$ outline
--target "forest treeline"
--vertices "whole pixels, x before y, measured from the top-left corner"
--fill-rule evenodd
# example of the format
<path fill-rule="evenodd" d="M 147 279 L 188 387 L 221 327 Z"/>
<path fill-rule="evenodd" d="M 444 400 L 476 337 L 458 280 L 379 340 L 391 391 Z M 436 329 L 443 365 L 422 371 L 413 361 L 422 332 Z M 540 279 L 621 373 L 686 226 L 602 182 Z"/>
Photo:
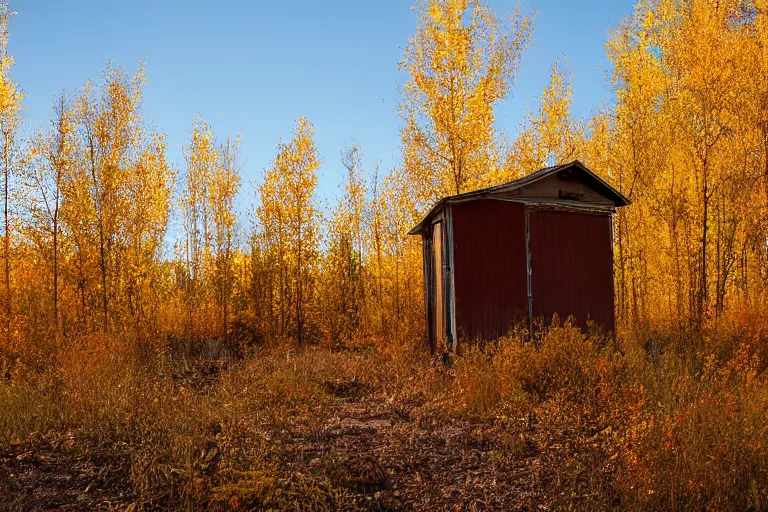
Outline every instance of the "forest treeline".
<path fill-rule="evenodd" d="M 190 345 L 213 338 L 257 343 L 290 340 L 334 345 L 376 339 L 418 340 L 423 332 L 423 290 L 420 239 L 405 234 L 437 198 L 511 180 L 550 164 L 579 158 L 634 202 L 617 213 L 614 233 L 618 328 L 663 327 L 694 333 L 764 306 L 768 289 L 768 3 L 764 0 L 644 0 L 607 35 L 606 51 L 612 65 L 607 75 L 608 97 L 589 119 L 571 115 L 572 79 L 565 56 L 552 65 L 550 82 L 513 136 L 495 122 L 494 107 L 509 97 L 533 34 L 535 16 L 516 9 L 503 17 L 481 0 L 434 0 L 417 3 L 417 29 L 404 48 L 400 69 L 407 77 L 400 89 L 401 158 L 393 169 L 365 168 L 362 147 L 340 148 L 340 158 L 318 155 L 311 120 L 299 117 L 288 140 L 277 141 L 274 159 L 253 192 L 255 208 L 237 219 L 236 202 L 241 195 L 243 162 L 239 136 L 220 136 L 201 118 L 194 118 L 181 169 L 168 163 L 166 139 L 144 115 L 142 93 L 146 78 L 142 64 L 135 73 L 109 63 L 100 78 L 54 98 L 48 124 L 24 126 L 24 86 L 13 81 L 13 57 L 7 52 L 9 5 L 3 4 L 0 56 L 0 140 L 3 181 L 3 284 L 0 302 L 2 365 L 40 361 L 68 339 L 93 334 L 122 337 L 142 348 L 177 339 Z M 344 169 L 343 193 L 329 212 L 315 193 L 320 165 Z"/>

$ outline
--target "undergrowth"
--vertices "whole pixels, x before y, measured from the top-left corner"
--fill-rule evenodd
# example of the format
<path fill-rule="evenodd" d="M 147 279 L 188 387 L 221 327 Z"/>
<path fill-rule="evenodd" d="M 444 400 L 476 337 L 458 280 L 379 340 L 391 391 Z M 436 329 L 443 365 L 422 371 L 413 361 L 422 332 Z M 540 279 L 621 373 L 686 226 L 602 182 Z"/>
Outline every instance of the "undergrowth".
<path fill-rule="evenodd" d="M 569 325 L 550 327 L 535 344 L 518 333 L 481 347 L 466 344 L 450 364 L 402 344 L 369 344 L 352 350 L 289 346 L 261 348 L 242 358 L 207 362 L 159 350 L 150 355 L 131 351 L 123 341 L 96 336 L 71 342 L 42 366 L 14 371 L 0 383 L 0 450 L 21 445 L 34 436 L 72 435 L 109 446 L 124 446 L 138 508 L 335 510 L 370 509 L 408 505 L 402 497 L 416 476 L 376 460 L 329 448 L 331 438 L 372 429 L 366 425 L 341 428 L 344 405 L 370 408 L 393 449 L 407 450 L 402 457 L 424 457 L 398 435 L 450 437 L 450 425 L 462 425 L 469 434 L 456 449 L 478 451 L 500 469 L 522 463 L 530 478 L 530 503 L 556 509 L 589 510 L 768 510 L 768 389 L 763 331 L 727 327 L 695 339 L 682 333 L 622 332 L 615 340 L 584 333 Z"/>

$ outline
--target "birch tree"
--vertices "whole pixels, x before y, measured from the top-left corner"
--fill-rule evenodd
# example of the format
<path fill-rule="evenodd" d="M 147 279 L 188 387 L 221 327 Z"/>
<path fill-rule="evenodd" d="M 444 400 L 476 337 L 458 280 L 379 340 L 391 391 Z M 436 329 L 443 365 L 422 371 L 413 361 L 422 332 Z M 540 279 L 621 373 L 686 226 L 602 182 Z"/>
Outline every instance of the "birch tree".
<path fill-rule="evenodd" d="M 508 16 L 505 24 L 488 4 L 479 0 L 424 0 L 415 5 L 418 18 L 416 31 L 406 46 L 399 68 L 409 76 L 401 88 L 400 114 L 402 121 L 401 139 L 405 172 L 415 187 L 419 200 L 425 207 L 441 196 L 465 192 L 487 183 L 487 173 L 500 165 L 501 152 L 494 128 L 494 108 L 496 103 L 506 98 L 515 80 L 524 50 L 530 42 L 533 28 L 532 18 L 522 14 L 518 5 Z"/>

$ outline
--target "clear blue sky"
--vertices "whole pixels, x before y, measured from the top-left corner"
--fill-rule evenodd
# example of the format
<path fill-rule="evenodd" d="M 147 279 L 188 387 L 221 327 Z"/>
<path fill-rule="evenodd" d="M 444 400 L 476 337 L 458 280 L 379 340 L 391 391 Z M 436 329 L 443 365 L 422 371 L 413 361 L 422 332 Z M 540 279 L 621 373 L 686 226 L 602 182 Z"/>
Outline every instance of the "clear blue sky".
<path fill-rule="evenodd" d="M 145 58 L 148 83 L 145 89 L 144 117 L 169 139 L 169 159 L 183 170 L 182 145 L 187 143 L 194 115 L 200 114 L 218 134 L 241 133 L 243 138 L 245 201 L 274 155 L 278 138 L 288 139 L 295 118 L 303 114 L 314 124 L 322 165 L 319 175 L 319 197 L 335 198 L 342 180 L 340 152 L 353 138 L 363 146 L 368 170 L 380 159 L 385 169 L 398 161 L 398 85 L 405 77 L 396 69 L 403 48 L 417 23 L 411 0 L 362 0 L 274 2 L 241 1 L 123 0 L 17 0 L 10 5 L 19 13 L 11 22 L 10 50 L 16 59 L 14 77 L 26 92 L 26 118 L 31 127 L 48 119 L 54 97 L 62 88 L 74 94 L 90 77 L 98 80 L 107 60 L 116 58 L 131 72 Z M 574 74 L 574 114 L 584 117 L 598 107 L 607 90 L 604 78 L 606 31 L 632 11 L 631 0 L 522 0 L 523 9 L 538 11 L 533 45 L 526 53 L 512 96 L 497 109 L 497 126 L 514 134 L 528 106 L 535 108 L 538 96 L 548 80 L 550 64 L 564 53 Z M 490 0 L 495 9 L 502 13 L 515 5 L 512 0 Z"/>

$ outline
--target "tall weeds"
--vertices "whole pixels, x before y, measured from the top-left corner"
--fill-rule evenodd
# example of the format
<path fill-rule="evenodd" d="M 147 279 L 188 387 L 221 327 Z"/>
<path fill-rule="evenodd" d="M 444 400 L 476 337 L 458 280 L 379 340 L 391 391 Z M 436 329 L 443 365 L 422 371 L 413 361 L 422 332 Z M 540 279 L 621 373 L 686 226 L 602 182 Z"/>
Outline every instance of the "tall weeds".
<path fill-rule="evenodd" d="M 518 333 L 484 346 L 466 344 L 448 366 L 402 344 L 365 344 L 345 349 L 287 346 L 260 349 L 243 359 L 231 359 L 211 368 L 212 362 L 171 354 L 166 350 L 134 352 L 118 339 L 82 338 L 58 350 L 46 365 L 13 374 L 0 382 L 0 448 L 23 442 L 32 436 L 65 433 L 110 446 L 123 446 L 130 461 L 133 488 L 144 504 L 155 506 L 221 509 L 242 508 L 334 509 L 350 506 L 349 493 L 333 478 L 341 463 L 329 455 L 327 468 L 312 475 L 291 473 L 281 453 L 297 433 L 322 440 L 335 420 L 337 401 L 371 396 L 371 403 L 394 421 L 416 421 L 416 425 L 448 424 L 457 421 L 475 425 L 495 463 L 505 465 L 528 461 L 535 488 L 542 494 L 542 504 L 554 509 L 597 510 L 768 510 L 768 388 L 763 331 L 750 321 L 744 329 L 735 321 L 696 339 L 679 332 L 624 332 L 614 340 L 567 325 L 551 327 L 534 344 Z"/>

